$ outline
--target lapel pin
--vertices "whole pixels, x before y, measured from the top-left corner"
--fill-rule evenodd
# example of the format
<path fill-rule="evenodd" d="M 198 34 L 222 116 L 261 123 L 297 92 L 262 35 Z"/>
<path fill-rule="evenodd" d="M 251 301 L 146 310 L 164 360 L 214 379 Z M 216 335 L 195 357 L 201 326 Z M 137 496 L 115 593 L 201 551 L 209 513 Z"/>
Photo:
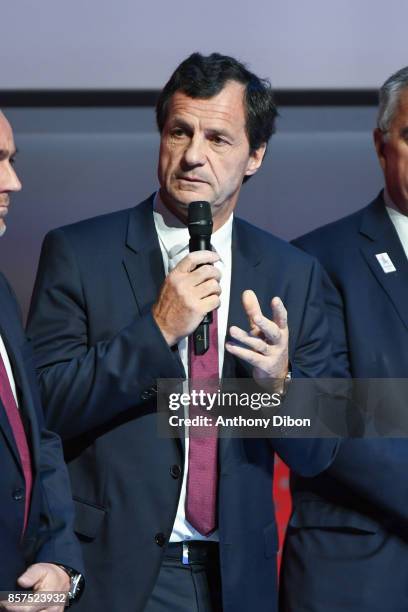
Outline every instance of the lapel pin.
<path fill-rule="evenodd" d="M 376 254 L 376 257 L 382 268 L 385 274 L 386 273 L 387 274 L 391 272 L 395 272 L 397 270 L 396 269 L 391 259 L 388 254 L 389 253 L 383 252 L 385 253 Z"/>

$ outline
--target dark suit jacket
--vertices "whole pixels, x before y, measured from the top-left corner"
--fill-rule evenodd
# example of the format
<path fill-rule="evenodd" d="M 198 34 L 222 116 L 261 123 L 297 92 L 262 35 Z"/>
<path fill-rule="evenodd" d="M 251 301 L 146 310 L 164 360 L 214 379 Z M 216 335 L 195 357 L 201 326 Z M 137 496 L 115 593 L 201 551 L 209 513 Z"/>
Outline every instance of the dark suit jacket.
<path fill-rule="evenodd" d="M 408 551 L 408 439 L 377 439 L 345 440 L 330 469 L 324 475 L 311 479 L 293 478 L 294 509 L 289 525 L 283 567 L 283 610 L 325 610 L 396 611 L 408 609 L 407 581 Z M 333 305 L 332 295 L 329 310 L 333 333 L 339 345 L 347 344 L 351 373 L 354 378 L 400 378 L 408 376 L 408 261 L 380 194 L 370 205 L 354 214 L 316 230 L 296 240 L 296 245 L 318 258 L 327 271 L 337 291 L 337 305 Z M 376 257 L 379 253 L 388 253 L 397 271 L 385 274 Z M 368 391 L 364 396 L 374 414 L 378 397 Z M 382 407 L 382 415 L 392 411 L 392 401 L 390 395 Z M 343 315 L 342 319 L 338 317 L 339 308 Z M 379 426 L 375 416 L 374 425 Z"/>
<path fill-rule="evenodd" d="M 29 519 L 24 538 L 20 543 L 24 514 L 24 478 L 18 452 L 5 410 L 0 399 L 0 557 L 0 590 L 13 590 L 17 588 L 16 580 L 29 564 L 36 562 L 55 562 L 83 571 L 80 548 L 73 531 L 73 511 L 69 482 L 59 437 L 43 429 L 43 417 L 38 394 L 31 347 L 25 338 L 16 301 L 5 278 L 0 274 L 0 330 L 12 367 L 18 393 L 20 408 L 32 454 L 33 473 L 34 477 Z"/>
<path fill-rule="evenodd" d="M 29 321 L 29 333 L 33 340 L 43 396 L 47 404 L 47 423 L 64 437 L 77 512 L 75 525 L 83 543 L 88 585 L 78 610 L 142 610 L 153 588 L 160 567 L 162 552 L 173 527 L 182 481 L 183 443 L 157 437 L 155 393 L 157 378 L 185 378 L 178 351 L 169 349 L 150 312 L 164 278 L 162 257 L 154 225 L 151 198 L 136 207 L 53 231 L 45 238 Z M 276 553 L 278 545 L 271 492 L 274 450 L 297 471 L 312 476 L 329 465 L 338 444 L 333 440 L 293 440 L 220 439 L 219 529 L 224 611 L 231 612 L 253 609 L 276 610 Z M 233 231 L 233 257 L 229 323 L 247 327 L 241 303 L 241 291 L 251 287 L 257 294 L 265 313 L 269 313 L 271 296 L 280 295 L 289 310 L 291 360 L 298 375 L 317 376 L 324 374 L 330 349 L 319 290 L 320 276 L 318 264 L 289 245 L 237 219 Z M 226 353 L 223 377 L 251 376 L 250 369 Z"/>

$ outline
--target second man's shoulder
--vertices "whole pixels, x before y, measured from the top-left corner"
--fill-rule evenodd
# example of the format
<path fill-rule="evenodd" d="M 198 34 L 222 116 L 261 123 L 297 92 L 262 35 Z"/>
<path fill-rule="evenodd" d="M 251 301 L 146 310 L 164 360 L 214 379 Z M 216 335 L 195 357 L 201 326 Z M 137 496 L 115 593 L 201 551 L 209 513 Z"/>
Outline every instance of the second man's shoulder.
<path fill-rule="evenodd" d="M 299 237 L 292 241 L 292 244 L 308 253 L 312 254 L 320 260 L 327 258 L 331 254 L 337 257 L 344 249 L 357 243 L 361 224 L 365 216 L 373 207 L 377 203 L 377 199 L 366 206 L 353 213 L 318 228 Z"/>

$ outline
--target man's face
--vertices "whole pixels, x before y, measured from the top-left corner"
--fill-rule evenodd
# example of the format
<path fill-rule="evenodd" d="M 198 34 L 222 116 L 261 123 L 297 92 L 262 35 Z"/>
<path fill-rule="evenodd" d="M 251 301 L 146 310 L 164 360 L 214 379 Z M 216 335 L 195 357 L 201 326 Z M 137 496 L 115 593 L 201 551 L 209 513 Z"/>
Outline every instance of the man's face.
<path fill-rule="evenodd" d="M 7 214 L 10 201 L 9 192 L 18 191 L 21 189 L 21 184 L 17 176 L 13 166 L 16 150 L 12 130 L 10 125 L 4 115 L 0 111 L 0 237 L 4 232 L 6 228 L 4 219 Z"/>
<path fill-rule="evenodd" d="M 408 215 L 408 88 L 401 92 L 399 100 L 388 132 L 384 134 L 378 129 L 374 131 L 374 138 L 378 157 L 383 171 L 388 192 L 393 202 L 400 210 L 403 214 Z"/>
<path fill-rule="evenodd" d="M 158 176 L 161 188 L 160 193 L 164 204 L 184 221 L 187 217 L 188 204 L 196 200 L 208 201 L 211 205 L 215 230 L 225 223 L 236 204 L 244 176 L 254 174 L 261 165 L 266 146 L 263 146 L 251 154 L 245 127 L 246 120 L 243 97 L 244 93 L 243 85 L 235 81 L 229 81 L 218 94 L 208 99 L 198 99 L 192 98 L 181 92 L 176 92 L 169 101 L 167 117 L 161 136 Z"/>

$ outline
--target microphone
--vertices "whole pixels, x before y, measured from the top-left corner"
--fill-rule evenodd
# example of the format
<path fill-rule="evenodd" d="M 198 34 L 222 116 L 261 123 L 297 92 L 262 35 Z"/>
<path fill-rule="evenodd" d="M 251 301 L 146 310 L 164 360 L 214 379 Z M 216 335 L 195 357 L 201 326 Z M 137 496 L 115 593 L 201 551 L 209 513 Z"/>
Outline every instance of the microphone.
<path fill-rule="evenodd" d="M 213 225 L 210 203 L 203 201 L 196 201 L 189 204 L 188 209 L 188 228 L 190 236 L 189 245 L 189 252 L 205 250 L 212 250 L 211 243 L 211 237 Z M 203 355 L 208 350 L 210 342 L 209 333 L 209 326 L 212 322 L 212 312 L 206 314 L 201 323 L 193 333 L 193 346 L 195 355 Z"/>

